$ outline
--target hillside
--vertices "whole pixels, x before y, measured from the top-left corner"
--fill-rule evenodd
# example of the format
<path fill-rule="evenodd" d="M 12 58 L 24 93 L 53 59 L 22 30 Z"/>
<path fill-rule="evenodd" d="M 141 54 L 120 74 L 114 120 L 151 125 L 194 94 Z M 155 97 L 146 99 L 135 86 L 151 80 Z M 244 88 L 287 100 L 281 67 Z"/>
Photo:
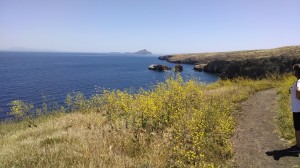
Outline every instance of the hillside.
<path fill-rule="evenodd" d="M 38 114 L 38 116 L 28 114 L 29 104 L 19 101 L 13 105 L 12 112 L 18 120 L 11 122 L 0 122 L 0 167 L 111 167 L 112 164 L 116 167 L 231 167 L 247 164 L 247 159 L 258 163 L 268 163 L 268 165 L 284 165 L 291 168 L 289 161 L 285 159 L 278 161 L 273 160 L 271 156 L 276 155 L 284 148 L 284 144 L 272 145 L 280 142 L 273 138 L 276 134 L 268 124 L 274 122 L 272 115 L 278 114 L 276 121 L 279 127 L 281 137 L 289 141 L 294 141 L 294 132 L 291 113 L 289 109 L 289 96 L 288 91 L 295 79 L 292 75 L 258 80 L 241 79 L 237 80 L 220 80 L 214 84 L 204 85 L 193 79 L 185 82 L 180 76 L 167 79 L 165 83 L 160 83 L 151 91 L 139 91 L 139 93 L 132 93 L 125 91 L 103 91 L 103 95 L 97 94 L 87 99 L 80 93 L 68 95 L 66 99 L 66 104 L 51 111 L 51 103 L 45 103 L 42 108 L 33 109 L 32 114 Z M 277 88 L 264 92 L 255 93 L 270 88 Z M 278 110 L 272 110 L 278 101 Z M 242 147 L 247 147 L 247 150 L 238 151 Z M 243 160 L 238 152 L 243 152 Z M 269 152 L 268 158 L 264 152 Z M 277 92 L 279 99 L 275 98 Z M 297 157 L 292 160 L 299 161 Z M 236 124 L 242 123 L 242 127 Z M 249 98 L 247 102 L 241 103 Z"/>
<path fill-rule="evenodd" d="M 300 63 L 300 46 L 288 46 L 279 48 L 260 50 L 250 50 L 242 51 L 224 52 L 204 53 L 190 54 L 186 54 L 170 55 L 159 57 L 159 59 L 163 60 L 167 60 L 168 62 L 179 63 L 194 64 L 198 63 L 203 64 L 208 64 L 204 67 L 204 71 L 214 73 L 220 74 L 221 78 L 233 78 L 241 76 L 253 78 L 262 78 L 270 74 L 280 74 L 289 73 L 293 64 Z"/>
<path fill-rule="evenodd" d="M 219 167 L 224 164 L 234 156 L 230 139 L 233 133 L 235 124 L 234 112 L 239 106 L 239 102 L 245 100 L 254 92 L 277 86 L 277 82 L 272 82 L 268 80 L 259 80 L 219 81 L 210 85 L 204 85 L 195 80 L 184 82 L 181 76 L 170 78 L 164 83 L 160 83 L 151 91 L 140 91 L 136 94 L 124 91 L 103 91 L 103 94 L 96 95 L 86 100 L 82 94 L 68 95 L 66 99 L 66 106 L 57 108 L 57 111 L 49 111 L 50 104 L 45 104 L 43 108 L 38 108 L 31 112 L 39 114 L 39 117 L 26 116 L 28 106 L 20 101 L 13 106 L 12 113 L 19 117 L 17 122 L 0 123 L 0 167 L 111 167 L 111 164 L 115 167 Z"/>
<path fill-rule="evenodd" d="M 287 46 L 285 47 L 276 48 L 272 49 L 254 50 L 233 51 L 231 52 L 216 52 L 200 53 L 186 54 L 182 54 L 168 55 L 159 57 L 159 59 L 174 63 L 185 63 L 189 64 L 202 63 L 208 63 L 212 61 L 220 60 L 225 61 L 239 60 L 250 59 L 254 59 L 278 56 L 300 56 L 300 46 Z"/>

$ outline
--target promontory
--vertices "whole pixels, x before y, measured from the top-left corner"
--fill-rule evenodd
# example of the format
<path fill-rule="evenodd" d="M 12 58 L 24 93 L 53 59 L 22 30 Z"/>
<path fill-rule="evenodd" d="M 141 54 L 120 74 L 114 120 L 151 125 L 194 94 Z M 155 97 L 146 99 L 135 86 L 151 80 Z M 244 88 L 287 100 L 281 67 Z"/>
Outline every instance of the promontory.
<path fill-rule="evenodd" d="M 169 62 L 175 63 L 194 64 L 205 64 L 204 69 L 205 72 L 218 73 L 221 78 L 229 79 L 242 76 L 252 78 L 262 78 L 267 76 L 271 74 L 279 74 L 288 73 L 292 71 L 292 65 L 300 62 L 300 45 L 296 46 L 288 46 L 277 48 L 270 49 L 250 50 L 237 51 L 225 52 L 213 52 L 203 53 L 183 54 L 167 55 L 159 57 L 160 60 L 165 60 Z"/>

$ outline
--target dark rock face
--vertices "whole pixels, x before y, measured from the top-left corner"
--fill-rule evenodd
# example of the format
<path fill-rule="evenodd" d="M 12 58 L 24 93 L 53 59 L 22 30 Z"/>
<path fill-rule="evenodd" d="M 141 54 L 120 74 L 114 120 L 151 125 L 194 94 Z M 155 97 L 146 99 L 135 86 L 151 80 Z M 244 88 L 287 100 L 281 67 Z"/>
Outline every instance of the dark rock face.
<path fill-rule="evenodd" d="M 203 71 L 205 66 L 207 65 L 205 64 L 195 64 L 194 66 L 194 70 L 199 71 Z"/>
<path fill-rule="evenodd" d="M 160 71 L 170 70 L 172 68 L 170 68 L 165 65 L 155 64 L 151 64 L 148 68 L 149 70 Z"/>
<path fill-rule="evenodd" d="M 230 79 L 241 76 L 256 79 L 260 79 L 265 77 L 269 75 L 270 74 L 281 74 L 288 73 L 292 71 L 292 65 L 297 64 L 295 63 L 300 63 L 300 57 L 291 57 L 284 55 L 283 56 L 277 57 L 272 57 L 256 59 L 252 59 L 229 61 L 213 61 L 209 63 L 205 66 L 204 71 L 207 72 L 218 73 L 222 79 Z"/>
<path fill-rule="evenodd" d="M 174 70 L 175 72 L 179 72 L 183 71 L 183 67 L 181 65 L 177 64 L 176 66 L 175 64 Z"/>

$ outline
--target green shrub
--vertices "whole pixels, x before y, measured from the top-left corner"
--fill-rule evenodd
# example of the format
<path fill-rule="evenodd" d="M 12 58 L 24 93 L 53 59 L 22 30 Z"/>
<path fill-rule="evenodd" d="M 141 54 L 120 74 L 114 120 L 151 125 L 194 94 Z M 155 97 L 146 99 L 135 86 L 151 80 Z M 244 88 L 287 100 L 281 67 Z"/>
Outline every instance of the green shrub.
<path fill-rule="evenodd" d="M 118 162 L 114 158 L 121 157 L 133 160 L 141 165 L 164 165 L 161 167 L 217 167 L 223 164 L 232 157 L 233 153 L 230 138 L 234 131 L 235 122 L 234 111 L 239 108 L 239 103 L 247 98 L 254 92 L 265 89 L 280 86 L 281 78 L 274 82 L 274 79 L 252 80 L 243 78 L 239 78 L 232 80 L 222 80 L 210 85 L 205 85 L 194 79 L 185 82 L 180 76 L 171 76 L 165 82 L 159 83 L 151 90 L 145 90 L 141 89 L 136 93 L 132 93 L 127 91 L 113 90 L 103 90 L 101 94 L 96 94 L 87 100 L 82 93 L 76 92 L 67 96 L 65 101 L 67 110 L 76 114 L 80 114 L 78 118 L 73 118 L 81 128 L 68 132 L 73 128 L 68 125 L 75 125 L 73 121 L 65 120 L 60 124 L 59 119 L 51 122 L 51 131 L 60 130 L 60 134 L 66 141 L 49 137 L 39 142 L 41 148 L 58 145 L 66 147 L 69 138 L 69 134 L 73 134 L 77 139 L 89 137 L 89 140 L 81 140 L 76 150 L 85 152 L 86 158 L 93 158 L 95 163 L 102 162 L 92 151 L 96 149 L 108 150 L 110 153 L 104 153 L 101 157 L 109 158 L 109 163 Z M 14 114 L 28 115 L 28 113 L 33 107 L 21 101 L 12 102 L 12 112 L 18 112 Z M 60 160 L 72 157 L 77 158 L 69 163 L 75 166 L 77 160 L 85 166 L 89 166 L 90 161 L 78 156 L 74 151 L 66 157 L 63 153 L 59 155 Z M 96 118 L 81 120 L 84 116 L 94 115 L 96 114 L 104 118 L 103 123 L 91 122 Z M 164 159 L 159 159 L 152 163 L 147 161 L 153 156 Z M 55 160 L 56 155 L 47 155 L 51 160 Z M 157 148 L 166 150 L 160 152 L 152 150 Z M 59 125 L 64 123 L 67 124 L 59 129 Z M 73 147 L 67 147 L 71 152 Z M 91 151 L 87 150 L 87 146 L 91 148 Z M 103 139 L 105 134 L 108 139 Z M 100 139 L 104 141 L 101 145 Z"/>
<path fill-rule="evenodd" d="M 33 104 L 28 104 L 21 100 L 14 100 L 8 104 L 12 107 L 10 107 L 11 111 L 12 112 L 8 113 L 14 116 L 19 120 L 22 120 L 27 117 L 32 115 L 31 112 L 31 111 L 34 107 Z"/>

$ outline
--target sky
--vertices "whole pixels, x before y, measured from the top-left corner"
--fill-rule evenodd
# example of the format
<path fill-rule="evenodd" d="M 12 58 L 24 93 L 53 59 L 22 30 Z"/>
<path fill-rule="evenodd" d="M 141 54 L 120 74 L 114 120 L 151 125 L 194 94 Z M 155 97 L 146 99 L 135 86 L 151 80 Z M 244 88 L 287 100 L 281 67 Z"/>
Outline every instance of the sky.
<path fill-rule="evenodd" d="M 0 50 L 24 50 L 47 51 L 78 52 L 133 52 L 143 49 L 160 54 L 211 52 L 273 48 L 292 45 L 300 45 L 300 0 L 0 0 Z"/>

